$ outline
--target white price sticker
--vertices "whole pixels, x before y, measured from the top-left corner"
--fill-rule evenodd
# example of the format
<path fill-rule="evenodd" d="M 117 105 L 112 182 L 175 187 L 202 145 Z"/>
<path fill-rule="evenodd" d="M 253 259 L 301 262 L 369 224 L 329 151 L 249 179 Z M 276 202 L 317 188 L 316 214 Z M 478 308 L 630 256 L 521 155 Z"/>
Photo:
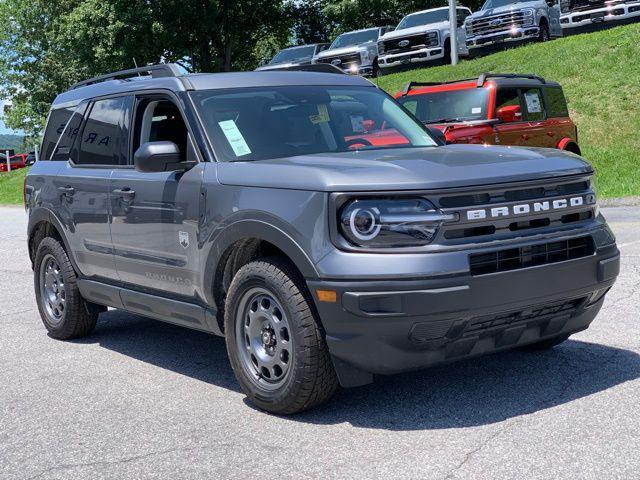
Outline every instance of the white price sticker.
<path fill-rule="evenodd" d="M 236 156 L 238 157 L 250 154 L 251 151 L 242 134 L 238 128 L 234 120 L 219 121 L 219 125 L 228 141 Z"/>

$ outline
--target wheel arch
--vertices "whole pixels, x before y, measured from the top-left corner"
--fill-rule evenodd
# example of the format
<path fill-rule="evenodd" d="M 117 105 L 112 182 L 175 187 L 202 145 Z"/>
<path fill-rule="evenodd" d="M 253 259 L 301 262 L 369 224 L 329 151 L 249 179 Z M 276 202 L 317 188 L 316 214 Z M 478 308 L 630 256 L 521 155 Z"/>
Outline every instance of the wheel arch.
<path fill-rule="evenodd" d="M 310 278 L 318 278 L 318 273 L 312 261 L 294 239 L 282 230 L 265 222 L 254 220 L 243 220 L 232 224 L 221 233 L 212 245 L 208 255 L 204 272 L 204 293 L 208 303 L 217 306 L 219 324 L 223 319 L 226 292 L 234 274 L 243 266 L 256 259 L 276 256 L 284 258 L 300 276 L 301 281 Z"/>
<path fill-rule="evenodd" d="M 573 139 L 569 138 L 564 138 L 558 143 L 557 147 L 558 149 L 581 155 L 581 150 L 577 143 Z"/>
<path fill-rule="evenodd" d="M 58 239 L 62 244 L 75 270 L 78 271 L 77 266 L 70 249 L 66 238 L 63 234 L 64 230 L 60 221 L 51 211 L 45 208 L 40 208 L 31 211 L 29 218 L 27 231 L 28 245 L 28 252 L 32 265 L 35 260 L 38 245 L 45 237 L 52 237 Z"/>

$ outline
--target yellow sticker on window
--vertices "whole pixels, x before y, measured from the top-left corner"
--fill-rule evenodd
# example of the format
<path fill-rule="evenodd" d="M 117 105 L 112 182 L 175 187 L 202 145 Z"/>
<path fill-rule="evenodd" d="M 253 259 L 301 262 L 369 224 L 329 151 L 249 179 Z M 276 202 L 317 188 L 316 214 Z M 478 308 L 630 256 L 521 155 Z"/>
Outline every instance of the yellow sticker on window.
<path fill-rule="evenodd" d="M 318 104 L 318 114 L 309 116 L 310 121 L 314 124 L 325 123 L 329 122 L 330 120 L 327 107 L 325 104 Z"/>

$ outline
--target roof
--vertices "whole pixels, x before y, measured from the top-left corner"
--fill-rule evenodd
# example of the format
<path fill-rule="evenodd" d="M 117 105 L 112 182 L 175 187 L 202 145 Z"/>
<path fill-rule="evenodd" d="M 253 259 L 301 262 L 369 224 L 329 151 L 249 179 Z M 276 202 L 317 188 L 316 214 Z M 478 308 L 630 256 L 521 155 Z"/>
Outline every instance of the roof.
<path fill-rule="evenodd" d="M 447 82 L 409 82 L 402 91 L 395 93 L 395 98 L 407 95 L 417 95 L 421 94 L 465 89 L 480 88 L 485 86 L 490 83 L 502 87 L 529 87 L 545 85 L 548 86 L 559 86 L 558 82 L 547 81 L 541 77 L 533 75 L 503 74 L 495 74 L 487 73 L 475 78 L 470 78 Z"/>
<path fill-rule="evenodd" d="M 147 75 L 138 77 L 111 79 L 71 89 L 61 94 L 54 101 L 52 105 L 58 107 L 76 104 L 83 100 L 106 95 L 144 90 L 161 90 L 179 91 L 239 88 L 312 85 L 321 86 L 360 86 L 375 87 L 372 83 L 362 77 L 337 74 L 300 71 L 276 71 L 213 73 L 189 74 L 172 77 L 155 77 Z"/>

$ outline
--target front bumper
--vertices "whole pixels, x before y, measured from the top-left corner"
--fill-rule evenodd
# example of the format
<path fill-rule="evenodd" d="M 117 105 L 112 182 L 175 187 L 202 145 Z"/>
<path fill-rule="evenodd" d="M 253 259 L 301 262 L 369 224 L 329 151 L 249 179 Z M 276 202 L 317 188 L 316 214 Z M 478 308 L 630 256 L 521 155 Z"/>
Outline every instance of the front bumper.
<path fill-rule="evenodd" d="M 432 48 L 427 48 L 406 52 L 394 54 L 380 55 L 378 61 L 379 68 L 390 68 L 413 63 L 421 63 L 440 59 L 444 57 L 444 49 L 441 47 L 434 47 Z"/>
<path fill-rule="evenodd" d="M 614 244 L 598 247 L 593 255 L 558 263 L 493 274 L 473 276 L 469 274 L 408 280 L 346 281 L 308 281 L 324 328 L 329 349 L 343 387 L 370 383 L 374 374 L 392 374 L 511 348 L 586 329 L 598 313 L 604 299 L 604 295 L 613 284 L 619 272 L 619 252 Z M 320 302 L 315 295 L 316 289 L 336 290 L 337 303 Z"/>
<path fill-rule="evenodd" d="M 531 26 L 527 27 L 521 27 L 509 29 L 487 35 L 479 35 L 471 37 L 467 37 L 466 44 L 469 49 L 486 47 L 487 46 L 504 43 L 519 42 L 537 38 L 540 30 L 538 26 Z"/>
<path fill-rule="evenodd" d="M 607 22 L 622 22 L 636 17 L 640 17 L 640 2 L 627 3 L 620 4 L 562 15 L 560 21 L 562 28 L 568 30 L 575 28 L 585 27 Z"/>

